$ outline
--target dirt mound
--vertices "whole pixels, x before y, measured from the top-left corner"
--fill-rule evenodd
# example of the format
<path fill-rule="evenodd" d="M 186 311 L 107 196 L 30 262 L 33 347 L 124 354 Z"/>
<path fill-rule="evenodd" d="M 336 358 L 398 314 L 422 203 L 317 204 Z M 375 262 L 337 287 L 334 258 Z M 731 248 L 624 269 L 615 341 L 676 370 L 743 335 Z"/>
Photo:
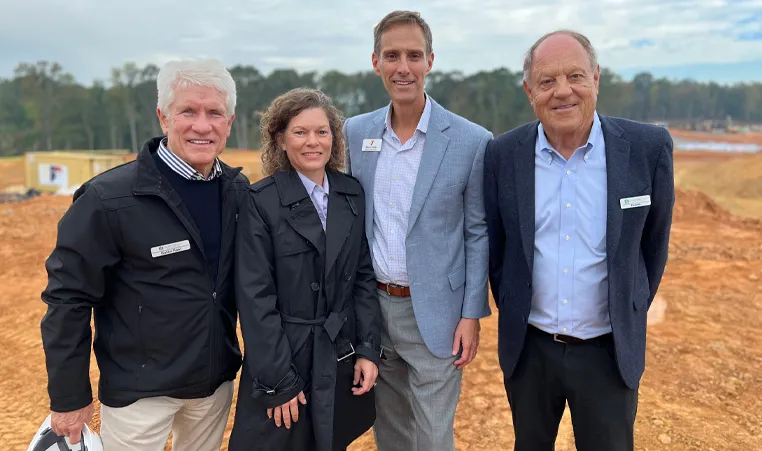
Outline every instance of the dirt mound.
<path fill-rule="evenodd" d="M 746 228 L 762 230 L 762 219 L 738 216 L 720 204 L 711 196 L 703 192 L 699 191 L 676 188 L 676 200 L 673 215 L 673 221 L 701 221 L 716 222 L 728 224 L 735 224 Z"/>

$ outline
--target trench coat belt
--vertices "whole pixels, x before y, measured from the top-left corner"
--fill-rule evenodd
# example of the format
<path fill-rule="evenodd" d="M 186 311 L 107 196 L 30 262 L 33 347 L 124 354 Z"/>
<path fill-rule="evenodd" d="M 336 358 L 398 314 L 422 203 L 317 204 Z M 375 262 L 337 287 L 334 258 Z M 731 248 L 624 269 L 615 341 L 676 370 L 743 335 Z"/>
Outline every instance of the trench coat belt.
<path fill-rule="evenodd" d="M 349 311 L 349 307 L 345 307 L 344 309 L 338 312 L 332 312 L 326 317 L 321 317 L 310 320 L 281 314 L 281 318 L 283 322 L 292 324 L 308 326 L 323 326 L 332 342 L 335 342 L 336 337 L 346 321 Z"/>

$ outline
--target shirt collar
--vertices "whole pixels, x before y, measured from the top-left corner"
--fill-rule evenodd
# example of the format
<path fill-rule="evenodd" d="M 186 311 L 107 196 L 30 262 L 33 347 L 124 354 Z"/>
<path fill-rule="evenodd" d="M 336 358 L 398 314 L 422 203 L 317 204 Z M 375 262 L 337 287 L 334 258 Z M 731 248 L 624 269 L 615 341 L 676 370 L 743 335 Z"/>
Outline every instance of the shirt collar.
<path fill-rule="evenodd" d="M 597 142 L 602 143 L 602 139 L 598 139 L 602 134 L 602 129 L 600 119 L 596 110 L 594 113 L 594 121 L 585 146 L 585 161 L 589 160 L 591 152 L 596 148 L 595 143 Z M 539 123 L 538 128 L 538 135 L 536 147 L 536 153 L 543 158 L 548 158 L 543 152 L 553 153 L 556 151 L 549 142 L 546 137 L 542 123 Z"/>
<path fill-rule="evenodd" d="M 306 190 L 309 195 L 312 195 L 313 192 L 318 185 L 311 180 L 307 177 L 297 170 L 296 171 Z M 329 195 L 329 185 L 327 173 L 323 176 L 323 183 L 322 188 L 325 193 Z"/>
<path fill-rule="evenodd" d="M 210 173 L 209 177 L 205 178 L 202 174 L 187 163 L 171 151 L 167 146 L 167 139 L 166 137 L 159 142 L 158 155 L 162 160 L 169 167 L 175 172 L 184 178 L 189 180 L 208 181 L 214 180 L 222 174 L 222 168 L 219 159 L 215 158 L 214 164 Z"/>
<path fill-rule="evenodd" d="M 426 100 L 424 109 L 416 129 L 420 131 L 424 134 L 426 134 L 431 114 L 431 101 L 428 95 L 424 93 Z M 392 105 L 390 102 L 387 112 L 385 120 L 385 124 L 386 130 L 392 131 L 391 117 L 392 109 Z"/>

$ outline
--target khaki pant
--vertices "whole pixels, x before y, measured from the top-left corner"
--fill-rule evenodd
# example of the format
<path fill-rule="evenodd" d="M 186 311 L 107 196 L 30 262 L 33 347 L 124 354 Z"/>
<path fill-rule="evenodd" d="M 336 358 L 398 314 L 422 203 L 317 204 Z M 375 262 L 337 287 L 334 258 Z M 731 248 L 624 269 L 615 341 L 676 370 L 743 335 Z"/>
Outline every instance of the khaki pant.
<path fill-rule="evenodd" d="M 221 385 L 211 397 L 196 399 L 180 399 L 168 397 L 144 398 L 126 407 L 116 408 L 101 405 L 101 426 L 100 433 L 105 451 L 139 450 L 150 451 L 163 451 L 171 430 L 173 437 L 173 451 L 216 451 L 220 449 L 232 402 L 233 382 L 229 381 Z"/>

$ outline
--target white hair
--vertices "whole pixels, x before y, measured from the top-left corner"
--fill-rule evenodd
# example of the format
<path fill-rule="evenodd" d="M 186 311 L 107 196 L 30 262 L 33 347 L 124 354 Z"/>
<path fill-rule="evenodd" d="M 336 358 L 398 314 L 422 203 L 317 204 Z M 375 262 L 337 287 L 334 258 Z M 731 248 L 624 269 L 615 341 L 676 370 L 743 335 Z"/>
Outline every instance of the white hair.
<path fill-rule="evenodd" d="M 236 87 L 232 76 L 220 61 L 213 59 L 196 59 L 194 60 L 172 61 L 165 64 L 160 70 L 157 77 L 157 85 L 158 97 L 157 106 L 161 111 L 163 115 L 167 116 L 170 106 L 174 100 L 175 90 L 196 86 L 213 87 L 225 96 L 226 114 L 229 119 L 235 113 L 236 99 Z"/>

